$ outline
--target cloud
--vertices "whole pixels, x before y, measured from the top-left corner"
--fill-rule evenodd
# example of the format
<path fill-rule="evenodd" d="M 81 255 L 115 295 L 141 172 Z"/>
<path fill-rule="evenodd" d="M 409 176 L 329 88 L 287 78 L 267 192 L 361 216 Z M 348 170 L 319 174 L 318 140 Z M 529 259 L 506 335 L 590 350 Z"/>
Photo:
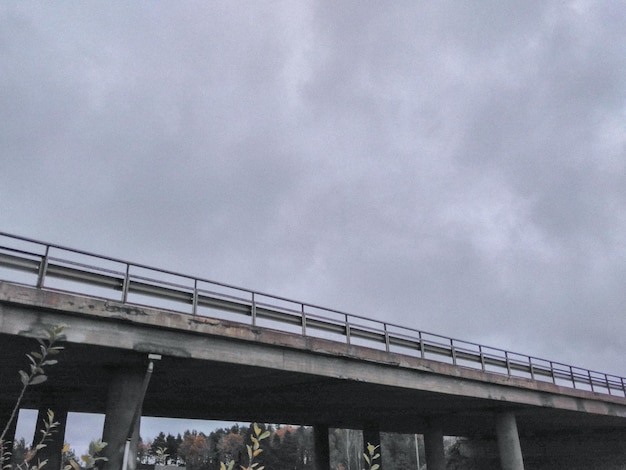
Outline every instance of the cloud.
<path fill-rule="evenodd" d="M 626 220 L 624 54 L 626 38 L 619 21 L 625 12 L 620 2 L 429 3 L 425 2 L 221 2 L 176 4 L 148 2 L 75 5 L 7 2 L 0 7 L 0 126 L 3 156 L 0 160 L 0 220 L 3 230 L 307 301 L 421 329 L 622 374 L 620 340 L 624 333 L 622 323 Z"/>

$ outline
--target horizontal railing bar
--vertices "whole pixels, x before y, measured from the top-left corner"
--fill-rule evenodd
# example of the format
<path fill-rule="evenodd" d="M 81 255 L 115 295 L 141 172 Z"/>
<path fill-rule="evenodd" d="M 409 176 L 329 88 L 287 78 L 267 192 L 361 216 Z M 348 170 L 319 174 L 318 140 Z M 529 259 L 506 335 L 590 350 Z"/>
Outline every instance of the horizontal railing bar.
<path fill-rule="evenodd" d="M 210 308 L 242 314 L 249 315 L 251 314 L 251 305 L 242 304 L 242 303 L 220 298 L 207 296 L 203 295 L 198 295 L 198 306 Z"/>
<path fill-rule="evenodd" d="M 137 281 L 133 279 L 129 280 L 128 292 L 138 294 L 156 297 L 166 300 L 181 301 L 181 302 L 191 304 L 193 301 L 193 289 L 188 292 L 167 287 Z"/>
<path fill-rule="evenodd" d="M 389 334 L 389 340 L 390 346 L 395 346 L 404 347 L 410 349 L 414 349 L 419 352 L 420 348 L 420 342 L 418 338 L 414 340 L 396 336 Z"/>
<path fill-rule="evenodd" d="M 33 273 L 37 275 L 41 261 L 16 256 L 4 253 L 0 253 L 0 266 L 2 267 Z"/>
<path fill-rule="evenodd" d="M 257 306 L 256 311 L 257 318 L 279 321 L 283 323 L 301 326 L 302 322 L 301 316 L 279 311 L 261 307 Z"/>
<path fill-rule="evenodd" d="M 395 347 L 406 348 L 427 359 L 433 355 L 451 358 L 453 364 L 478 369 L 492 373 L 502 373 L 485 367 L 501 369 L 509 375 L 528 374 L 533 377 L 546 377 L 554 381 L 564 381 L 575 387 L 577 383 L 591 386 L 592 390 L 620 391 L 626 396 L 625 378 L 560 363 L 448 337 L 315 305 L 217 282 L 86 252 L 0 232 L 0 236 L 33 244 L 42 248 L 42 255 L 9 246 L 0 246 L 0 267 L 38 275 L 42 279 L 53 278 L 166 300 L 194 306 L 194 315 L 198 306 L 236 313 L 254 318 L 270 320 L 281 324 L 301 326 L 303 335 L 310 329 L 341 335 L 349 345 L 351 338 L 357 338 L 379 344 L 385 344 L 387 351 L 392 352 Z M 124 266 L 126 273 L 62 258 L 55 250 L 55 256 L 47 256 L 52 249 Z M 161 277 L 169 276 L 189 281 L 189 285 L 134 274 L 128 270 L 143 270 Z M 217 288 L 244 294 L 250 298 L 198 288 L 198 282 Z M 123 300 L 129 304 L 136 304 L 129 301 L 124 293 Z M 259 298 L 268 299 L 262 303 L 254 300 Z M 288 304 L 286 306 L 275 305 L 271 302 Z"/>
<path fill-rule="evenodd" d="M 90 271 L 86 271 L 57 264 L 49 263 L 46 270 L 46 277 L 53 277 L 65 280 L 80 282 L 96 286 L 112 288 L 116 290 L 121 290 L 123 283 L 123 277 L 116 277 L 109 275 Z"/>

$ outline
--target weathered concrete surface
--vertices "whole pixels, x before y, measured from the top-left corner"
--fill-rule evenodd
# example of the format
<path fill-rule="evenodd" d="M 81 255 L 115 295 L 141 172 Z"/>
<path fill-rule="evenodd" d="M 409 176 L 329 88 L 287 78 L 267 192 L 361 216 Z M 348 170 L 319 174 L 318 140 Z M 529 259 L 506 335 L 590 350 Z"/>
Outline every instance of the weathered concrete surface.
<path fill-rule="evenodd" d="M 495 435 L 494 412 L 515 411 L 520 435 L 564 429 L 607 429 L 626 428 L 626 399 L 560 387 L 553 384 L 491 374 L 407 356 L 248 326 L 236 323 L 154 309 L 129 306 L 114 302 L 42 290 L 0 282 L 0 349 L 13 358 L 1 366 L 2 377 L 18 376 L 11 366 L 29 347 L 28 339 L 47 325 L 67 324 L 68 343 L 63 365 L 58 367 L 47 384 L 33 391 L 31 406 L 53 389 L 62 390 L 75 411 L 103 412 L 106 399 L 106 387 L 113 369 L 122 365 L 146 366 L 146 353 L 162 354 L 164 359 L 157 364 L 144 406 L 144 415 L 283 422 L 360 427 L 366 422 L 378 422 L 382 431 L 422 432 L 429 417 L 436 416 L 446 435 Z M 2 400 L 9 401 L 17 388 L 10 385 L 2 385 Z"/>

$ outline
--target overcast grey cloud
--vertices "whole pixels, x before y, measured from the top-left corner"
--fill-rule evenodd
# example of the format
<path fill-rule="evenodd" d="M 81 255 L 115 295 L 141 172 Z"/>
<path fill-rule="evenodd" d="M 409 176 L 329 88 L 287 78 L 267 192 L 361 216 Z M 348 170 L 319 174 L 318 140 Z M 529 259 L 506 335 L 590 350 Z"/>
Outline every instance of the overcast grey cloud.
<path fill-rule="evenodd" d="M 625 376 L 623 355 L 626 261 L 626 6 L 622 1 L 428 2 L 218 0 L 210 2 L 1 2 L 0 7 L 0 229 L 9 232 L 268 292 L 417 328 Z"/>

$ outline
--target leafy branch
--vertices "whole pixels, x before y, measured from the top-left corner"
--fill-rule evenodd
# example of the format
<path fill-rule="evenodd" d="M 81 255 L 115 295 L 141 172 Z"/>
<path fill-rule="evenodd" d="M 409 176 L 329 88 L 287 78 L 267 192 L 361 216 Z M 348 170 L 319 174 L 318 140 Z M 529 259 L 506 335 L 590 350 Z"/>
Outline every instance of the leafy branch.
<path fill-rule="evenodd" d="M 252 445 L 246 444 L 248 456 L 248 466 L 241 465 L 241 470 L 264 470 L 264 466 L 259 467 L 259 463 L 253 461 L 263 450 L 259 442 L 271 436 L 269 429 L 263 432 L 257 423 L 253 423 L 253 433 L 250 437 Z M 234 460 L 230 460 L 227 464 L 220 462 L 220 470 L 233 470 L 235 462 Z"/>
<path fill-rule="evenodd" d="M 367 449 L 367 453 L 363 453 L 364 458 L 368 465 L 368 470 L 377 470 L 381 467 L 379 463 L 374 463 L 374 461 L 380 458 L 380 453 L 377 452 L 378 446 L 371 445 L 368 441 Z"/>
<path fill-rule="evenodd" d="M 44 383 L 48 378 L 45 372 L 46 367 L 57 364 L 57 360 L 52 358 L 65 348 L 56 344 L 66 338 L 63 332 L 66 326 L 58 326 L 45 329 L 46 339 L 36 338 L 39 345 L 38 349 L 25 355 L 29 361 L 29 371 L 20 370 L 19 374 L 22 385 L 21 389 L 11 414 L 0 435 L 0 465 L 2 470 L 8 470 L 12 468 L 10 461 L 11 453 L 7 448 L 11 442 L 5 440 L 6 435 L 17 415 L 22 401 L 28 387 Z M 31 447 L 21 463 L 17 464 L 16 468 L 21 470 L 30 469 L 40 470 L 48 461 L 41 461 L 29 468 L 30 463 L 35 457 L 38 451 L 46 446 L 45 441 L 49 439 L 59 423 L 54 420 L 54 413 L 50 409 L 44 419 L 41 439 Z"/>
<path fill-rule="evenodd" d="M 74 458 L 70 458 L 68 464 L 63 467 L 63 470 L 80 470 L 83 468 L 88 469 L 95 468 L 98 462 L 108 460 L 107 458 L 99 455 L 102 450 L 107 446 L 107 443 L 100 440 L 91 441 L 89 445 L 89 449 L 88 453 L 81 456 L 81 460 L 85 467 L 81 467 Z M 69 444 L 66 444 L 63 449 L 63 453 L 69 452 Z"/>

